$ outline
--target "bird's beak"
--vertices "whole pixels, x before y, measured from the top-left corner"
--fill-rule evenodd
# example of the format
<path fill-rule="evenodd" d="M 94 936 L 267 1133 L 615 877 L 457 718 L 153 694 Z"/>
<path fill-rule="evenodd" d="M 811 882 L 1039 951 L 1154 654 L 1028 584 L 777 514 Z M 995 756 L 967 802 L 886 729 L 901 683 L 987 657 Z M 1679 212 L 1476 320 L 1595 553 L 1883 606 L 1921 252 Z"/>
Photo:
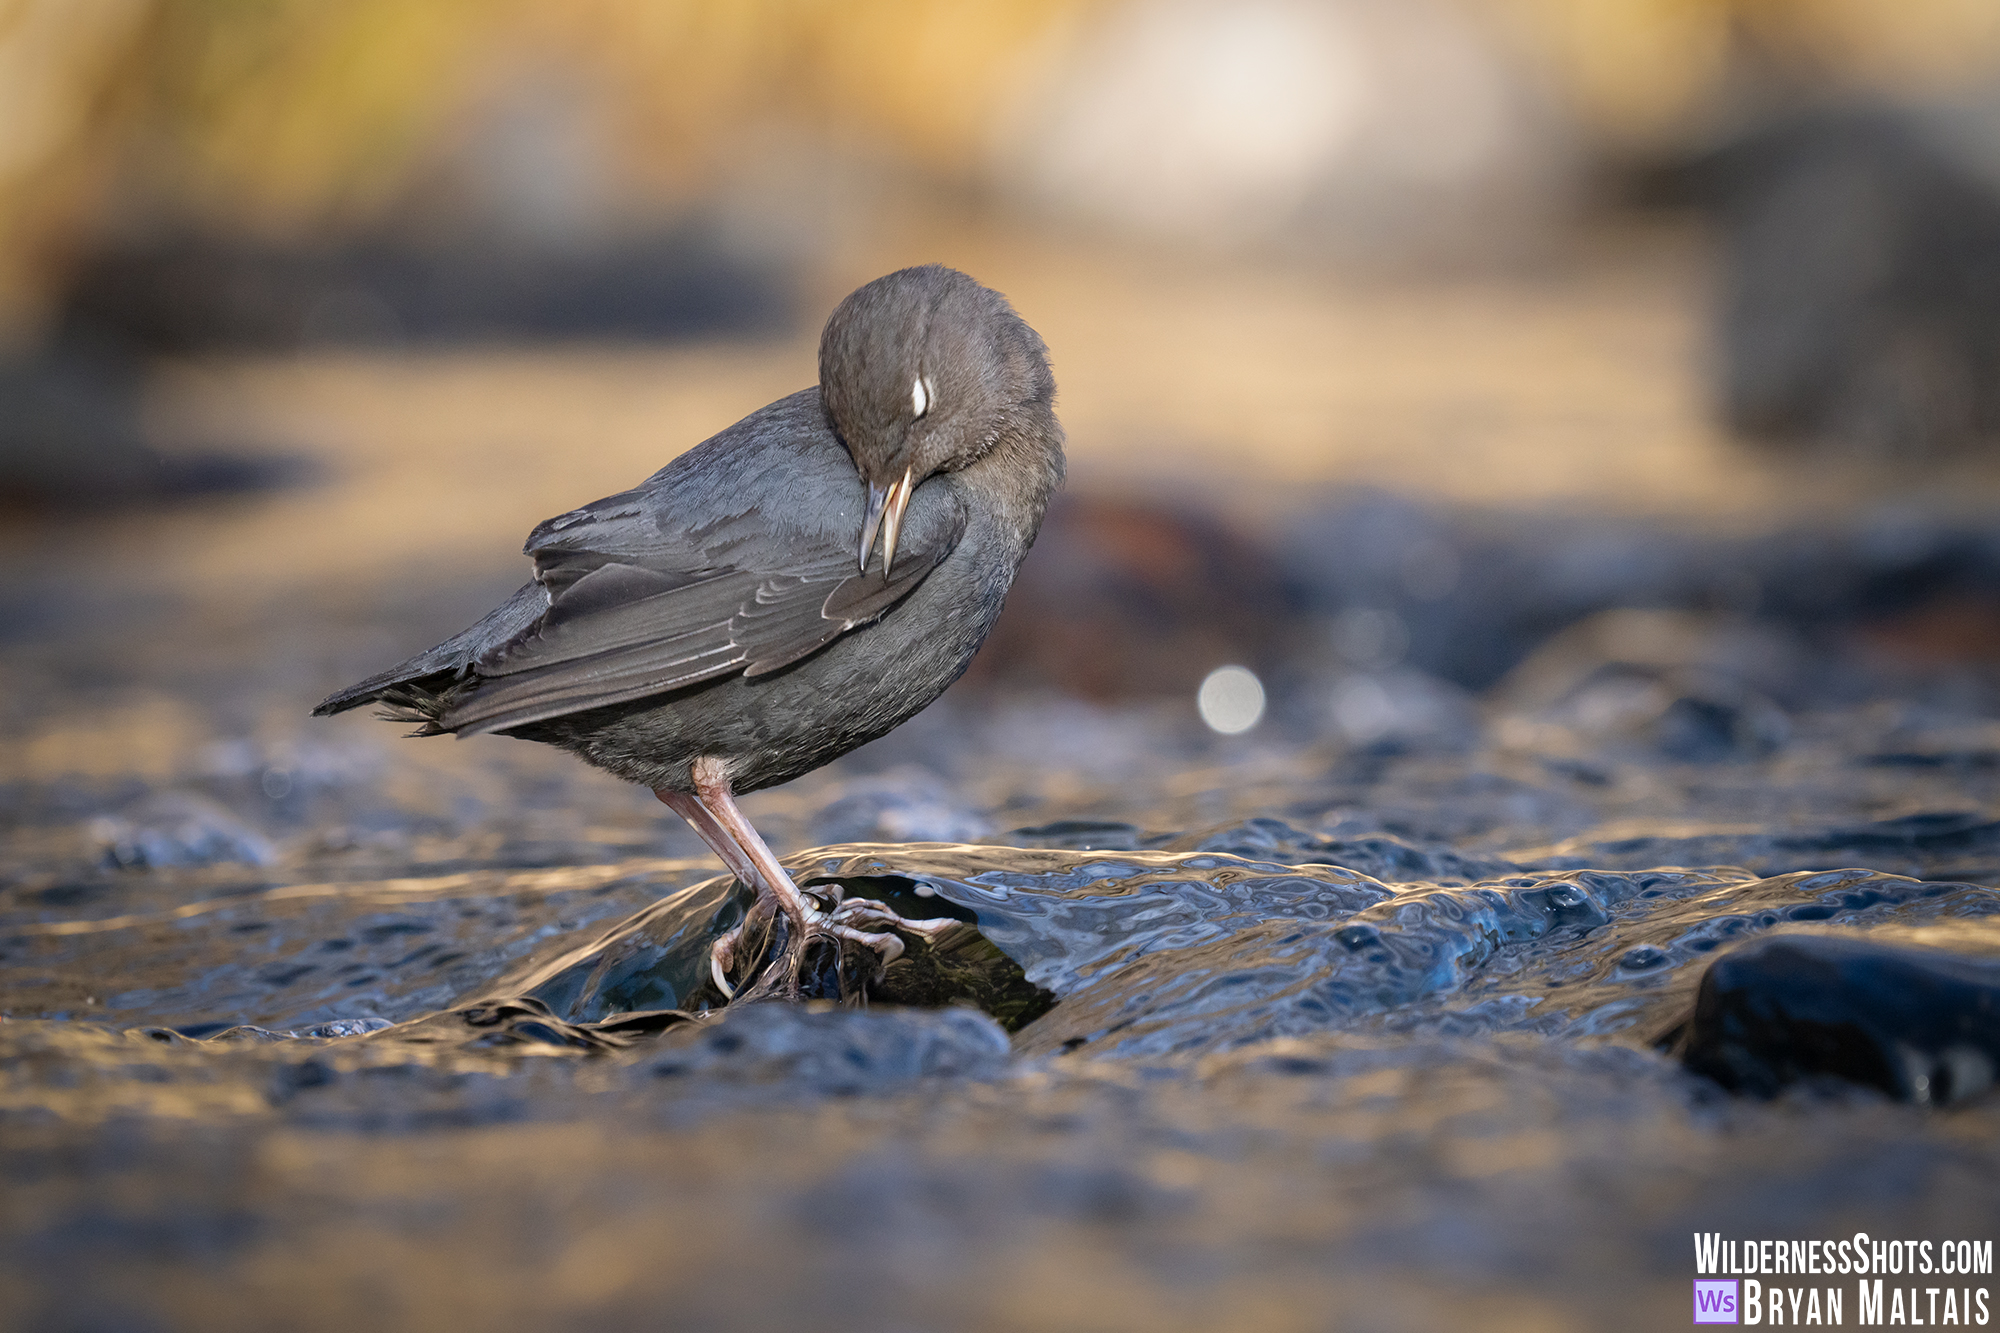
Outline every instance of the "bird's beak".
<path fill-rule="evenodd" d="M 864 574 L 879 529 L 882 533 L 884 577 L 888 577 L 899 538 L 903 517 L 913 490 L 912 470 L 906 470 L 902 479 L 885 489 L 871 481 L 868 486 L 869 498 L 859 549 L 859 565 Z"/>

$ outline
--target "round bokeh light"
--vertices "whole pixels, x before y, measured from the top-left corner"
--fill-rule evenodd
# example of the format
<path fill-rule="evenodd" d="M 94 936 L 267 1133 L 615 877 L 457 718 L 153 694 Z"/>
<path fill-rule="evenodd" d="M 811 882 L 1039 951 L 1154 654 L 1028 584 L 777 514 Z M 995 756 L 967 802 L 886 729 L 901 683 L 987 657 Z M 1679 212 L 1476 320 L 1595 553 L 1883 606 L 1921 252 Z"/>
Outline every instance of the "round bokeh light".
<path fill-rule="evenodd" d="M 1197 708 L 1204 722 L 1212 729 L 1223 734 L 1238 734 L 1255 726 L 1265 711 L 1265 692 L 1256 674 L 1247 668 L 1236 665 L 1225 665 L 1209 673 L 1200 686 L 1197 695 Z"/>

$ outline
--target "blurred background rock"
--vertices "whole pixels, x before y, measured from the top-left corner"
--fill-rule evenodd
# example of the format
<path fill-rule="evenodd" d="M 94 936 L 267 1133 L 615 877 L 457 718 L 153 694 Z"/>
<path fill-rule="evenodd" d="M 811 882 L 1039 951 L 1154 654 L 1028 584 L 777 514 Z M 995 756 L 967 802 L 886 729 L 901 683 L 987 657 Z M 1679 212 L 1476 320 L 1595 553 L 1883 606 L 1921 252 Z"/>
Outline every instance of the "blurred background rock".
<path fill-rule="evenodd" d="M 832 299 L 890 267 L 942 259 L 1008 292 L 1054 347 L 1075 477 L 991 647 L 959 693 L 1171 703 L 1192 720 L 1197 685 L 1225 664 L 1254 670 L 1270 696 L 1263 726 L 1357 745 L 1469 743 L 1484 691 L 1536 717 L 1702 753 L 1762 753 L 1783 744 L 1785 710 L 1947 672 L 1957 699 L 1983 699 L 1996 642 L 1993 440 L 2000 401 L 2000 8 L 1970 0 L 1631 0 L 861 0 L 465 0 L 227 3 L 217 0 L 0 0 L 0 494 L 17 581 L 3 604 L 17 648 L 85 624 L 132 637 L 166 617 L 261 660 L 301 698 L 449 628 L 520 574 L 513 547 L 537 518 L 623 486 L 811 374 L 811 340 Z M 1527 696 L 1512 671 L 1566 626 L 1636 607 L 1681 648 L 1620 656 L 1618 634 L 1561 640 L 1596 661 Z M 1784 683 L 1703 656 L 1739 622 L 1791 644 Z"/>

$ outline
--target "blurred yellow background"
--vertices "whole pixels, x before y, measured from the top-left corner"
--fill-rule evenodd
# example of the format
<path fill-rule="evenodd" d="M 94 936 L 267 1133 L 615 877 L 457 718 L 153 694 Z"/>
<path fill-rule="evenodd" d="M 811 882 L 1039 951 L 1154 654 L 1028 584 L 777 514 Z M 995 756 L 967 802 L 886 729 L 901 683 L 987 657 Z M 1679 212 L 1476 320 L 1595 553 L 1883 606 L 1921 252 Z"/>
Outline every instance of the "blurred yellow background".
<path fill-rule="evenodd" d="M 101 536 L 97 553 L 172 548 L 158 571 L 281 585 L 299 570 L 384 576 L 419 553 L 507 550 L 542 515 L 636 481 L 676 452 L 810 377 L 817 319 L 846 289 L 901 264 L 943 259 L 1007 292 L 1053 346 L 1080 485 L 1202 488 L 1247 512 L 1320 481 L 1373 483 L 1473 503 L 1583 504 L 1692 522 L 1751 522 L 1872 492 L 1880 480 L 1740 451 L 1716 425 L 1702 378 L 1709 267 L 1700 229 L 1677 217 L 1604 217 L 1590 202 L 1601 175 L 1692 151 L 1760 109 L 1845 95 L 1936 96 L 1985 85 L 2000 62 L 2000 8 L 1980 0 L 1590 0 L 1139 2 L 1100 0 L 422 0 L 0 0 L 0 336 L 19 352 L 47 335 L 74 269 L 98 251 L 184 233 L 307 251 L 371 239 L 448 252 L 526 236 L 529 256 L 600 248 L 701 213 L 729 246 L 793 275 L 797 318 L 778 335 L 639 347 L 273 349 L 159 362 L 146 428 L 161 445 L 215 440 L 334 459 L 329 484 L 200 522 L 164 517 Z M 1980 489 L 1961 468 L 1923 483 L 1958 502 Z M 1220 145 L 1206 145 L 1195 113 L 1219 115 Z M 1316 60 L 1289 72 L 1282 53 L 1304 44 Z"/>
<path fill-rule="evenodd" d="M 1105 0 L 681 0 L 654 4 L 628 0 L 358 0 L 334 6 L 298 0 L 5 0 L 0 5 L 0 299 L 14 340 L 31 337 L 69 254 L 97 233 L 166 221 L 288 237 L 349 234 L 412 206 L 525 87 L 560 105 L 568 141 L 598 158 L 611 195 L 603 207 L 626 217 L 682 209 L 706 193 L 756 178 L 760 159 L 837 152 L 878 159 L 965 187 L 990 183 L 997 136 L 1117 7 Z M 1977 0 L 1471 0 L 1447 13 L 1556 104 L 1564 120 L 1598 155 L 1647 153 L 1715 131 L 1756 75 L 1815 90 L 1934 93 L 1989 77 L 2000 57 L 2000 7 Z"/>

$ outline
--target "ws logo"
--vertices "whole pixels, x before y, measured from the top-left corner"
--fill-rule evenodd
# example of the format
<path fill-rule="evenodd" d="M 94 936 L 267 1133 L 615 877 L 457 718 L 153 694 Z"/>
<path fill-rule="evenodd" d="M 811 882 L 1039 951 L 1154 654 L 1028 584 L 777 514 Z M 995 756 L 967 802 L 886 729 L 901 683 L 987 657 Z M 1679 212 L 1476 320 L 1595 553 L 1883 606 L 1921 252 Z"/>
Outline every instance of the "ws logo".
<path fill-rule="evenodd" d="M 1735 1279 L 1695 1279 L 1693 1286 L 1693 1324 L 1739 1324 L 1739 1282 Z"/>

